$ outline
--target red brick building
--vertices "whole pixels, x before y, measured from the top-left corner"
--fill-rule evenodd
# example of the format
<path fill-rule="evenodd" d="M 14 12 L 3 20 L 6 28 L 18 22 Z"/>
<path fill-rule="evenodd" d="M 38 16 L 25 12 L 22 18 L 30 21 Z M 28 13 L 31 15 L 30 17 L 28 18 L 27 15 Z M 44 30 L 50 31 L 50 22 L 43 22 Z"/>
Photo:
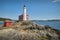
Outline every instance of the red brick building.
<path fill-rule="evenodd" d="M 19 20 L 22 21 L 23 19 L 23 14 L 19 16 Z M 27 14 L 26 16 L 26 20 L 29 20 L 29 16 Z"/>

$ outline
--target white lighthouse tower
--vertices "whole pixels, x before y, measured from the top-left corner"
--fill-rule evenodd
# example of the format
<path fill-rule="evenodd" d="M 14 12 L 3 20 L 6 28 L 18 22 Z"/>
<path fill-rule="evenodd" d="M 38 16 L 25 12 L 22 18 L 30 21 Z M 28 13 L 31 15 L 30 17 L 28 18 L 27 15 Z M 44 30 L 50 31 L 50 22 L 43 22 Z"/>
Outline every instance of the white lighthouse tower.
<path fill-rule="evenodd" d="M 23 21 L 26 21 L 27 19 L 26 14 L 27 16 L 26 11 L 26 6 L 24 4 L 23 13 Z"/>
<path fill-rule="evenodd" d="M 26 6 L 26 2 L 25 0 L 25 5 L 23 7 L 23 14 L 21 15 L 19 15 L 19 20 L 22 21 L 28 21 L 29 19 L 29 17 L 27 13 Z"/>

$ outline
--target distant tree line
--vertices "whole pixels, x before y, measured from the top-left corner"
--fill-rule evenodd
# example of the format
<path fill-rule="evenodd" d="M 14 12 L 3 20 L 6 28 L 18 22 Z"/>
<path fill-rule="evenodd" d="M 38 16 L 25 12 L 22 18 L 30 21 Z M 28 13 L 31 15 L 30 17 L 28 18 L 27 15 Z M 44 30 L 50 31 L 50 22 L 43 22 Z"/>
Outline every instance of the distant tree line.
<path fill-rule="evenodd" d="M 0 18 L 0 21 L 10 20 L 12 19 L 6 18 Z"/>

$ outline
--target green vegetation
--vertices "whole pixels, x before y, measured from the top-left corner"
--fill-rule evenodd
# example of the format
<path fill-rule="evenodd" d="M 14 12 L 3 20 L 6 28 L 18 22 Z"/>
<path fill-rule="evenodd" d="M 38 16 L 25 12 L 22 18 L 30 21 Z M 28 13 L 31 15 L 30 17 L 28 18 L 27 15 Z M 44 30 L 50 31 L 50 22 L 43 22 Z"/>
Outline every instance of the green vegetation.
<path fill-rule="evenodd" d="M 0 18 L 0 21 L 10 20 L 12 19 L 6 18 Z"/>

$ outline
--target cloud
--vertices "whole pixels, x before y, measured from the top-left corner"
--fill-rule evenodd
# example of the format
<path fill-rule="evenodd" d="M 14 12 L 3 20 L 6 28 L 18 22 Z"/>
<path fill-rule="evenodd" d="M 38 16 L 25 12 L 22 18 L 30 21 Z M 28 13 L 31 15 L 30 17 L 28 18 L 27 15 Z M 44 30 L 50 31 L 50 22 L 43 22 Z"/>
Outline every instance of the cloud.
<path fill-rule="evenodd" d="M 60 0 L 53 0 L 52 2 L 56 3 L 54 2 L 60 2 Z"/>

